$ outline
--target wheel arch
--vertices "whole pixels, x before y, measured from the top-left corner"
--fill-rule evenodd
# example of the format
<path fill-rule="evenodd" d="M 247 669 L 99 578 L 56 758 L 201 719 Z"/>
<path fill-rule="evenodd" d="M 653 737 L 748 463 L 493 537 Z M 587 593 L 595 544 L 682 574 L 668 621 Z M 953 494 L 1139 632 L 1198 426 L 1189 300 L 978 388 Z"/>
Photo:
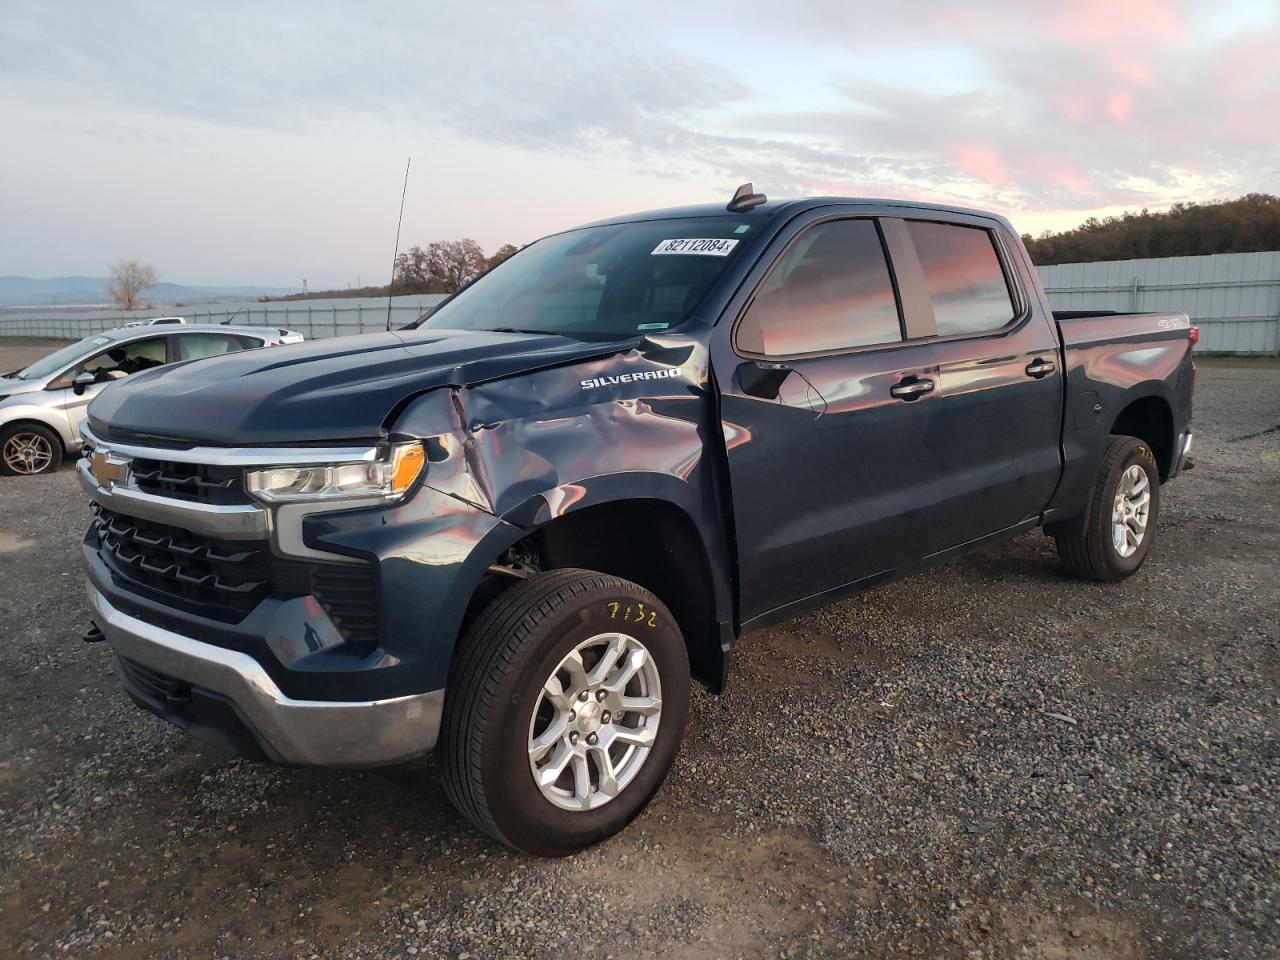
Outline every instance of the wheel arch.
<path fill-rule="evenodd" d="M 42 427 L 52 432 L 60 443 L 64 457 L 73 452 L 73 447 L 64 432 L 57 424 L 29 415 L 24 415 L 7 421 L 0 425 L 0 434 L 12 428 L 22 426 L 37 426 Z"/>
<path fill-rule="evenodd" d="M 732 636 L 732 617 L 722 549 L 699 520 L 693 490 L 670 475 L 622 475 L 560 486 L 528 499 L 502 518 L 526 531 L 513 543 L 505 543 L 492 562 L 499 566 L 503 557 L 533 556 L 542 570 L 578 567 L 618 576 L 650 590 L 670 609 L 685 638 L 694 678 L 716 693 L 723 688 Z M 491 568 L 476 586 L 464 620 L 463 631 L 493 599 L 516 579 Z"/>
<path fill-rule="evenodd" d="M 1150 384 L 1146 390 L 1138 389 L 1127 395 L 1108 432 L 1112 435 L 1133 436 L 1148 444 L 1154 454 L 1162 481 L 1167 480 L 1173 466 L 1177 439 L 1175 433 L 1173 407 L 1165 391 L 1152 389 Z"/>
<path fill-rule="evenodd" d="M 1046 533 L 1053 537 L 1082 535 L 1086 524 L 1092 487 L 1108 439 L 1112 436 L 1133 436 L 1147 443 L 1155 456 L 1161 480 L 1168 478 L 1176 453 L 1175 395 L 1167 383 L 1156 380 L 1145 380 L 1126 389 L 1093 385 L 1093 389 L 1100 391 L 1107 410 L 1085 428 L 1077 421 L 1074 427 L 1069 416 L 1065 422 L 1063 440 L 1067 453 L 1063 481 L 1056 492 L 1044 519 Z"/>

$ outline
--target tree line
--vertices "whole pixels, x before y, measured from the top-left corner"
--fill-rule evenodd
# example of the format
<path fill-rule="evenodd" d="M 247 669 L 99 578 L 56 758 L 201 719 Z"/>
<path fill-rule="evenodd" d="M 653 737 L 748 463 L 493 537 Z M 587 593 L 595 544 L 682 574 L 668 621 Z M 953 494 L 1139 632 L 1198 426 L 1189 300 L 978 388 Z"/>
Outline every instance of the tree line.
<path fill-rule="evenodd" d="M 1046 231 L 1038 237 L 1022 236 L 1036 265 L 1280 250 L 1280 197 L 1261 193 L 1252 193 L 1233 200 L 1204 203 L 1177 203 L 1164 213 L 1145 210 L 1099 219 L 1093 216 L 1076 228 L 1058 233 Z"/>
<path fill-rule="evenodd" d="M 397 256 L 391 290 L 392 294 L 453 293 L 460 289 L 478 276 L 502 262 L 518 251 L 518 247 L 509 243 L 502 245 L 490 256 L 486 256 L 478 243 L 471 239 L 465 238 L 460 240 L 431 242 L 424 247 L 413 245 L 408 251 Z"/>
<path fill-rule="evenodd" d="M 504 244 L 487 257 L 478 243 L 469 238 L 459 240 L 430 242 L 425 246 L 414 245 L 395 259 L 392 284 L 388 285 L 373 285 L 337 290 L 319 290 L 279 297 L 262 297 L 263 300 L 291 300 L 349 298 L 432 293 L 453 293 L 480 275 L 508 258 L 521 248 L 511 243 Z"/>

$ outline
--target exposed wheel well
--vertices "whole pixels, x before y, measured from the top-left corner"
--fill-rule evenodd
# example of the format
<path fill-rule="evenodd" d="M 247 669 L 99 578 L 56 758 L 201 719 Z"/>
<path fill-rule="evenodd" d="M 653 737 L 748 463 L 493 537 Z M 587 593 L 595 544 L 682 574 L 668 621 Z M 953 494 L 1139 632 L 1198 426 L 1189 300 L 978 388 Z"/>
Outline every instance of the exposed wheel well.
<path fill-rule="evenodd" d="M 1149 396 L 1134 401 L 1121 411 L 1110 431 L 1113 435 L 1134 436 L 1144 441 L 1150 446 L 1158 464 L 1161 480 L 1166 480 L 1171 469 L 1175 450 L 1175 442 L 1172 412 L 1167 402 L 1159 397 Z"/>
<path fill-rule="evenodd" d="M 690 518 L 677 507 L 662 500 L 637 499 L 583 508 L 551 521 L 536 530 L 509 551 L 505 557 L 520 562 L 531 562 L 540 571 L 576 566 L 618 576 L 645 587 L 661 599 L 672 612 L 686 640 L 693 677 L 715 691 L 723 682 L 723 667 L 714 603 L 713 585 L 704 546 Z M 518 580 L 505 574 L 491 573 L 480 585 L 470 605 L 464 627 L 501 592 Z"/>

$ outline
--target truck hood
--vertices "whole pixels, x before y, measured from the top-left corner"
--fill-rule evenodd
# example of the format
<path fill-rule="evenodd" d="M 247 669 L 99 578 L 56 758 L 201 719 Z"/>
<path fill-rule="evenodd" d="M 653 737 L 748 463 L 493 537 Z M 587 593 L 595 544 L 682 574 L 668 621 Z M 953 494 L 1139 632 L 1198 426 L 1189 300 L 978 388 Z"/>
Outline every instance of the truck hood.
<path fill-rule="evenodd" d="M 470 385 L 618 352 L 620 344 L 586 343 L 557 335 L 437 330 L 427 330 L 318 340 L 284 347 L 271 347 L 157 368 L 108 385 L 89 406 L 90 427 L 100 436 L 238 447 L 266 445 L 367 441 L 379 438 L 391 413 L 412 396 L 437 387 Z"/>

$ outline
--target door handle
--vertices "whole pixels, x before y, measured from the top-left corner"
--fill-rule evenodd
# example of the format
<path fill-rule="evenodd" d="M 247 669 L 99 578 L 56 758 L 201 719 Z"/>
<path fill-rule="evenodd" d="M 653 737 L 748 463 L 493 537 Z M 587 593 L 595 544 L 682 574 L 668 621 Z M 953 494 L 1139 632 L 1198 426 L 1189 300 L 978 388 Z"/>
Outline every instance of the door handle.
<path fill-rule="evenodd" d="M 913 377 L 908 377 L 892 387 L 890 391 L 891 396 L 909 402 L 917 399 L 921 396 L 932 392 L 935 388 L 935 384 L 932 380 Z"/>
<path fill-rule="evenodd" d="M 1040 358 L 1036 358 L 1024 369 L 1027 375 L 1037 379 L 1041 379 L 1053 372 L 1056 368 L 1056 362 Z"/>

